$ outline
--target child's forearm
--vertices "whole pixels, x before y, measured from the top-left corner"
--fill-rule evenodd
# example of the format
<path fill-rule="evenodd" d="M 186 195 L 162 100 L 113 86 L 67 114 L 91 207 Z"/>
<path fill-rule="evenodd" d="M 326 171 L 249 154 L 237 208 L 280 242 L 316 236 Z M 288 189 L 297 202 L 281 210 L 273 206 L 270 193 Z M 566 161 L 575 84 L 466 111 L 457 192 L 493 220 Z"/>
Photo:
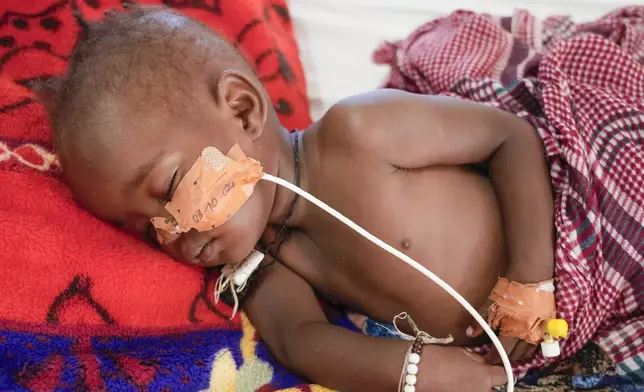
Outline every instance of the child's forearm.
<path fill-rule="evenodd" d="M 310 323 L 302 326 L 293 332 L 285 351 L 285 359 L 286 365 L 306 378 L 324 386 L 346 392 L 397 392 L 406 353 L 413 342 L 402 340 L 370 337 L 325 323 Z M 503 383 L 503 369 L 484 366 L 461 353 L 461 349 L 454 347 L 449 348 L 431 345 L 423 347 L 415 388 L 415 392 L 446 391 L 489 391 L 492 385 Z M 443 385 L 445 378 L 453 379 L 453 386 Z M 470 380 L 476 385 L 467 385 Z M 496 379 L 491 374 L 497 374 Z"/>
<path fill-rule="evenodd" d="M 300 277 L 281 264 L 273 264 L 258 280 L 257 285 L 244 304 L 244 309 L 273 354 L 280 363 L 309 380 L 322 385 L 344 391 L 396 391 L 407 349 L 411 346 L 411 342 L 393 339 L 373 338 L 329 324 L 310 286 Z M 292 243 L 285 243 L 282 250 L 284 255 L 294 256 Z M 297 238 L 298 233 L 294 233 L 290 239 Z M 419 380 L 423 382 L 424 376 Z"/>
<path fill-rule="evenodd" d="M 516 126 L 519 130 L 506 140 L 490 161 L 490 173 L 500 205 L 508 251 L 509 261 L 508 271 L 506 275 L 508 279 L 528 283 L 540 281 L 552 278 L 554 269 L 554 248 L 553 197 L 548 168 L 541 140 L 528 123 L 518 118 L 514 118 Z"/>
<path fill-rule="evenodd" d="M 405 340 L 376 338 L 363 335 L 325 323 L 311 323 L 300 326 L 295 332 L 285 350 L 287 366 L 308 379 L 325 386 L 343 391 L 362 391 L 366 392 L 387 391 L 397 391 L 405 356 L 412 343 Z M 426 354 L 421 361 L 416 392 L 428 391 L 433 372 L 436 368 L 430 366 Z M 426 346 L 424 350 L 430 351 L 432 347 Z"/>
<path fill-rule="evenodd" d="M 401 340 L 370 337 L 343 329 L 326 323 L 311 323 L 302 326 L 292 333 L 290 343 L 285 352 L 287 358 L 286 363 L 295 371 L 316 383 L 345 392 L 397 392 L 406 353 L 413 342 Z M 493 385 L 504 385 L 507 381 L 503 368 L 485 364 L 481 358 L 468 353 L 462 348 L 436 345 L 427 345 L 422 350 L 414 392 L 490 392 Z"/>

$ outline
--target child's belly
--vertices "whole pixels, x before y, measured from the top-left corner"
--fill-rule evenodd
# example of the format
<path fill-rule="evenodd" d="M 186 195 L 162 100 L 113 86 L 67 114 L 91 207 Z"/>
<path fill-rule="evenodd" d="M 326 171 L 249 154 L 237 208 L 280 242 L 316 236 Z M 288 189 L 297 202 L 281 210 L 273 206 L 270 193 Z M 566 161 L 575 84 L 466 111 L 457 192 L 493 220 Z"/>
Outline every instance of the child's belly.
<path fill-rule="evenodd" d="M 381 239 L 407 254 L 446 281 L 477 308 L 482 305 L 505 266 L 504 245 L 500 215 L 491 185 L 482 177 L 460 168 L 434 168 L 408 172 L 401 171 L 376 178 L 360 178 L 346 184 L 347 194 L 339 196 L 337 191 L 324 199 Z M 408 311 L 421 327 L 434 336 L 452 334 L 460 344 L 465 341 L 464 331 L 472 318 L 460 305 L 438 286 L 396 258 L 351 232 L 336 221 L 321 214 L 316 228 L 308 231 L 324 256 L 324 265 L 317 266 L 316 270 L 323 271 L 322 275 L 311 279 L 318 290 L 342 303 L 356 308 L 377 319 L 389 322 L 396 313 Z"/>

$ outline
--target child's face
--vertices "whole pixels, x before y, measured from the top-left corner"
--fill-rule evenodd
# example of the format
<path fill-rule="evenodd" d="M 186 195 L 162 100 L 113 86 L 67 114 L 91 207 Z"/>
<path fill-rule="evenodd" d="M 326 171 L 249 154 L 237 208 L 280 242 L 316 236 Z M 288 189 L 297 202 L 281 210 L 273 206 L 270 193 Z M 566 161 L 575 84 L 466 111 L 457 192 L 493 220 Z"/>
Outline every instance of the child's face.
<path fill-rule="evenodd" d="M 193 116 L 194 120 L 184 120 L 174 123 L 165 116 L 157 114 L 142 120 L 124 122 L 138 125 L 113 134 L 99 136 L 97 149 L 88 148 L 82 154 L 69 154 L 64 165 L 65 174 L 77 198 L 91 213 L 156 243 L 156 233 L 150 224 L 150 219 L 154 217 L 171 217 L 164 206 L 185 174 L 193 165 L 205 147 L 212 146 L 226 153 L 234 144 L 239 144 L 246 155 L 260 161 L 268 172 L 273 171 L 271 153 L 278 150 L 269 137 L 254 139 L 241 129 L 241 122 L 225 111 L 213 111 L 203 116 Z M 259 181 L 251 198 L 231 219 L 219 227 L 207 232 L 190 231 L 171 243 L 160 245 L 162 250 L 178 261 L 203 266 L 218 265 L 243 259 L 251 252 L 266 227 L 271 210 L 275 187 L 265 181 Z M 91 158 L 77 158 L 82 155 L 87 156 L 90 150 L 99 151 Z"/>

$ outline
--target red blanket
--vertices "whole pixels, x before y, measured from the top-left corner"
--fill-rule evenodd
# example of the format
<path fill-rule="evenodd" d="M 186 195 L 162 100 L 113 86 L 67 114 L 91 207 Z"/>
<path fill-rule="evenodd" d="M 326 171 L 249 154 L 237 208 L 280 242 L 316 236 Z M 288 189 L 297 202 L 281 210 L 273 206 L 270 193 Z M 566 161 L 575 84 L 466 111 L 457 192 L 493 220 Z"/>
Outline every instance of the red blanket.
<path fill-rule="evenodd" d="M 509 19 L 462 11 L 424 25 L 403 41 L 383 46 L 375 55 L 376 62 L 389 64 L 393 68 L 386 86 L 420 93 L 452 95 L 500 107 L 530 120 L 542 136 L 549 161 L 555 193 L 555 224 L 557 232 L 556 267 L 558 315 L 570 323 L 570 337 L 562 343 L 562 357 L 570 357 L 592 339 L 616 361 L 619 372 L 644 382 L 644 22 L 644 7 L 631 7 L 614 12 L 594 22 L 576 25 L 567 17 L 553 17 L 541 21 L 525 11 L 518 11 Z M 521 377 L 529 368 L 542 367 L 557 359 L 544 359 L 539 353 L 534 359 L 515 365 L 515 372 Z"/>
<path fill-rule="evenodd" d="M 77 206 L 58 176 L 58 167 L 51 148 L 49 127 L 41 105 L 37 104 L 29 87 L 37 80 L 62 73 L 76 37 L 85 24 L 100 17 L 104 9 L 120 6 L 120 0 L 4 0 L 0 17 L 0 391 L 97 390 L 151 390 L 194 391 L 212 388 L 270 391 L 300 385 L 301 381 L 276 364 L 246 319 L 238 316 L 229 323 L 225 305 L 218 309 L 213 305 L 211 272 L 181 266 L 124 233 L 94 218 Z M 220 30 L 238 46 L 256 68 L 285 126 L 295 128 L 307 126 L 310 121 L 304 81 L 286 3 L 282 0 L 166 0 L 170 4 Z M 301 391 L 311 391 L 311 387 L 303 385 Z"/>

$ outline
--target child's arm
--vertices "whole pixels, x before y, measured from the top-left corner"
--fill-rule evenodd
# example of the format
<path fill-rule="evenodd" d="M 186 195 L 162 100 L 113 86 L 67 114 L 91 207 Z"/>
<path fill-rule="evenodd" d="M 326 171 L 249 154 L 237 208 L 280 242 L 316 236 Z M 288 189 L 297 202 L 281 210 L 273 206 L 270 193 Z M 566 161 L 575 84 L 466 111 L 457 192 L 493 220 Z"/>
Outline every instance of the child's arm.
<path fill-rule="evenodd" d="M 399 340 L 370 337 L 329 324 L 322 311 L 311 287 L 300 277 L 281 264 L 275 264 L 267 269 L 257 283 L 256 287 L 244 305 L 244 309 L 275 357 L 289 369 L 309 380 L 327 387 L 348 392 L 359 392 L 396 391 L 407 349 L 411 346 L 411 342 Z M 506 379 L 502 368 L 481 363 L 460 348 L 452 347 L 426 346 L 423 351 L 416 391 L 421 392 L 436 391 L 490 392 L 490 386 L 504 384 Z"/>
<path fill-rule="evenodd" d="M 383 90 L 348 99 L 334 106 L 322 121 L 332 122 L 324 128 L 338 131 L 330 136 L 345 138 L 347 146 L 372 154 L 396 168 L 411 169 L 442 165 L 486 164 L 497 196 L 502 216 L 509 261 L 506 278 L 523 283 L 534 283 L 552 278 L 554 273 L 554 224 L 553 197 L 543 144 L 536 131 L 528 122 L 514 115 L 495 108 L 454 98 L 413 94 L 392 90 Z M 535 348 L 513 337 L 502 337 L 501 341 L 513 360 L 531 355 Z M 471 337 L 481 334 L 482 329 L 476 323 L 470 333 Z M 488 358 L 492 363 L 499 360 L 494 351 Z"/>
<path fill-rule="evenodd" d="M 383 90 L 345 100 L 330 110 L 323 120 L 337 123 L 327 125 L 324 129 L 337 129 L 340 137 L 344 137 L 352 148 L 363 148 L 397 168 L 411 169 L 440 165 L 461 165 L 485 163 L 496 192 L 502 216 L 509 259 L 508 279 L 526 283 L 536 282 L 552 278 L 554 269 L 554 238 L 553 197 L 543 144 L 536 131 L 528 122 L 512 114 L 491 107 L 454 98 L 410 94 L 402 91 Z"/>

